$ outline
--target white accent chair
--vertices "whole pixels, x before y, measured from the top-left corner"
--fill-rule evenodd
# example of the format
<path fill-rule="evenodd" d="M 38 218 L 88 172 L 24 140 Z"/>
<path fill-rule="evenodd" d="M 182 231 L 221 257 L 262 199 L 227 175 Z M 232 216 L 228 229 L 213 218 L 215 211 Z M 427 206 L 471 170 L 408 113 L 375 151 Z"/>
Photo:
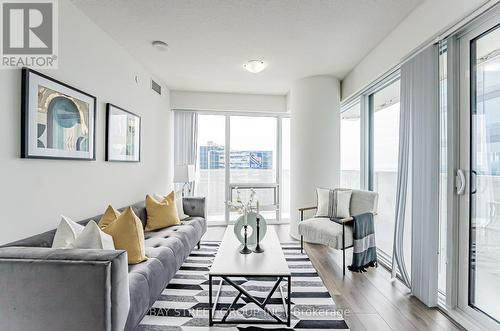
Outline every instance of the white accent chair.
<path fill-rule="evenodd" d="M 345 276 L 345 249 L 353 247 L 353 218 L 351 217 L 340 219 L 316 217 L 312 217 L 304 220 L 304 212 L 317 209 L 317 206 L 311 207 L 299 208 L 300 216 L 298 231 L 301 237 L 301 253 L 303 253 L 304 242 L 326 245 L 335 249 L 343 251 L 343 273 Z M 350 215 L 354 216 L 369 212 L 376 215 L 378 200 L 378 193 L 370 191 L 360 190 L 352 190 L 350 205 Z"/>

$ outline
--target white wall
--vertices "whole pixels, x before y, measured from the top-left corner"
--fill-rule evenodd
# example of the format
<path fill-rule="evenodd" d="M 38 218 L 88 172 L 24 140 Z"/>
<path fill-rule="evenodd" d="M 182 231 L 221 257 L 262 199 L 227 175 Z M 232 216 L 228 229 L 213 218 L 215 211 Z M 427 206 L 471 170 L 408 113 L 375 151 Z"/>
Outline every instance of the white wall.
<path fill-rule="evenodd" d="M 357 65 L 342 82 L 342 100 L 347 98 L 375 80 L 381 75 L 402 61 L 410 53 L 424 43 L 455 24 L 480 6 L 488 2 L 488 0 L 427 0 L 418 7 L 405 19 Z"/>
<path fill-rule="evenodd" d="M 286 96 L 282 95 L 269 95 L 251 94 L 229 93 L 203 92 L 191 91 L 171 91 L 171 109 L 178 109 L 200 110 L 213 111 L 240 111 L 277 112 L 286 112 Z"/>
<path fill-rule="evenodd" d="M 146 192 L 165 192 L 171 177 L 170 116 L 168 91 L 164 85 L 164 96 L 155 95 L 148 87 L 150 74 L 126 52 L 68 1 L 59 1 L 59 69 L 43 71 L 48 75 L 89 93 L 97 97 L 96 161 L 75 161 L 20 159 L 20 130 L 21 70 L 0 70 L 0 107 L 2 114 L 0 125 L 0 166 L 1 200 L 2 211 L 0 219 L 0 244 L 12 241 L 56 227 L 61 213 L 77 220 L 102 213 L 109 203 L 119 207 L 144 199 Z M 140 163 L 118 163 L 104 162 L 105 130 L 105 102 L 111 102 L 142 116 L 142 146 Z M 133 78 L 139 76 L 140 84 L 136 84 Z"/>
<path fill-rule="evenodd" d="M 293 237 L 298 237 L 297 229 L 299 217 L 298 208 L 316 205 L 316 187 L 334 188 L 339 186 L 340 160 L 340 85 L 337 79 L 327 76 L 315 76 L 302 79 L 293 84 L 289 95 L 291 111 L 291 193 L 291 221 L 290 232 Z"/>

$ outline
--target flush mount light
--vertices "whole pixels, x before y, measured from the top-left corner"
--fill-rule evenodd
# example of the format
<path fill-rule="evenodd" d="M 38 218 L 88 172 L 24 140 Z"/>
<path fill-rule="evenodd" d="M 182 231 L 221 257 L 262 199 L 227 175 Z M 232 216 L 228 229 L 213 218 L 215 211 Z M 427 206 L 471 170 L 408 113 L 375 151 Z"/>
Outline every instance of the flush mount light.
<path fill-rule="evenodd" d="M 251 60 L 242 66 L 246 69 L 246 70 L 252 73 L 258 73 L 262 71 L 266 68 L 267 64 L 264 61 L 260 60 Z"/>
<path fill-rule="evenodd" d="M 168 44 L 162 41 L 156 40 L 152 42 L 152 46 L 157 50 L 162 51 L 166 51 L 168 48 Z"/>

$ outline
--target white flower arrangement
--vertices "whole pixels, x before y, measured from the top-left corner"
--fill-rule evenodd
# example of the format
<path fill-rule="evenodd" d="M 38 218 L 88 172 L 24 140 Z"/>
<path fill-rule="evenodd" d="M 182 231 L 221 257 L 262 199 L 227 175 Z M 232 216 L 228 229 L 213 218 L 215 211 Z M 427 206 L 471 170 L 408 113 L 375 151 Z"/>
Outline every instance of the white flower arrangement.
<path fill-rule="evenodd" d="M 257 208 L 253 206 L 255 198 L 256 193 L 254 189 L 252 187 L 249 200 L 245 203 L 242 200 L 240 191 L 237 186 L 235 189 L 236 189 L 237 193 L 236 202 L 228 201 L 227 204 L 231 209 L 231 210 L 236 211 L 241 214 L 245 215 L 257 209 L 258 211 L 258 200 L 256 204 Z"/>

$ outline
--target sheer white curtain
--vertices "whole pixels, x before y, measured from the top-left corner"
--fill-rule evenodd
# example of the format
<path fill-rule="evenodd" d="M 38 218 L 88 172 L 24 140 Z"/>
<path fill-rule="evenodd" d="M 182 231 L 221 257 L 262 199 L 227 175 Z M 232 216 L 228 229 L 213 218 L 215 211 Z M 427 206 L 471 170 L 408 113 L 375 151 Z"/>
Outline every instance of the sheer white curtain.
<path fill-rule="evenodd" d="M 175 166 L 190 165 L 196 165 L 197 157 L 198 115 L 195 111 L 175 111 L 174 116 L 174 162 Z M 192 183 L 191 192 L 195 191 Z"/>
<path fill-rule="evenodd" d="M 179 165 L 196 164 L 197 150 L 197 136 L 198 116 L 196 112 L 188 111 L 176 111 L 174 115 L 174 161 L 175 165 Z"/>
<path fill-rule="evenodd" d="M 428 306 L 437 306 L 438 254 L 438 210 L 439 140 L 438 57 L 438 45 L 432 45 L 416 55 L 401 66 L 401 113 L 400 136 L 400 152 L 398 170 L 398 188 L 396 206 L 396 221 L 394 247 L 393 270 L 398 268 L 404 281 L 409 285 L 413 294 Z M 405 221 L 410 219 L 406 216 L 411 216 L 411 280 L 404 264 L 403 244 Z M 410 206 L 410 213 L 406 215 L 406 206 Z"/>

